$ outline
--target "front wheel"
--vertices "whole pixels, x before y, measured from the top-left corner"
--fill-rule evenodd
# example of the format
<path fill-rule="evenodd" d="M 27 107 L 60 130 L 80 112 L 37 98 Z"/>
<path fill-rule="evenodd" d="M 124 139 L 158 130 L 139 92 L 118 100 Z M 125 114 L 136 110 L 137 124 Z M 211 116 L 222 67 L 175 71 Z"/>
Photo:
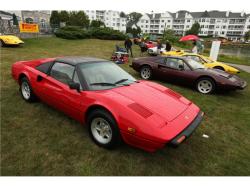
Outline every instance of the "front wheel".
<path fill-rule="evenodd" d="M 200 93 L 205 94 L 209 94 L 213 92 L 215 88 L 215 84 L 213 80 L 210 78 L 202 78 L 198 80 L 196 84 L 196 88 Z"/>
<path fill-rule="evenodd" d="M 25 101 L 29 102 L 33 102 L 37 100 L 37 98 L 33 92 L 32 88 L 27 77 L 23 77 L 20 82 L 20 91 L 21 95 Z"/>
<path fill-rule="evenodd" d="M 140 74 L 143 79 L 148 80 L 152 78 L 152 69 L 148 66 L 143 66 L 140 71 Z"/>
<path fill-rule="evenodd" d="M 93 111 L 92 111 L 88 117 L 87 123 L 88 125 L 89 133 L 92 139 L 96 144 L 100 146 L 108 149 L 112 149 L 116 147 L 120 144 L 121 140 L 119 129 L 117 124 L 115 120 L 112 115 L 108 112 L 102 109 L 97 109 Z"/>

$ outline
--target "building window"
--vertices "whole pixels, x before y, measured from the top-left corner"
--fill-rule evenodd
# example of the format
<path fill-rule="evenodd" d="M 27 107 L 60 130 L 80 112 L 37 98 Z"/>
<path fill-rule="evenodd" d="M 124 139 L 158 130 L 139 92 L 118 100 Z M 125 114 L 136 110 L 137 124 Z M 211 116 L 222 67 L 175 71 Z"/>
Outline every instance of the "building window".
<path fill-rule="evenodd" d="M 44 28 L 45 28 L 46 24 L 46 23 L 45 19 L 41 19 L 40 23 L 41 21 L 41 27 Z"/>
<path fill-rule="evenodd" d="M 190 22 L 189 18 L 187 21 L 188 22 Z"/>
<path fill-rule="evenodd" d="M 115 23 L 113 23 L 113 26 L 115 26 Z"/>
<path fill-rule="evenodd" d="M 164 22 L 164 20 L 161 20 L 161 22 Z"/>
<path fill-rule="evenodd" d="M 32 18 L 26 18 L 25 21 L 27 23 L 33 23 L 34 22 Z"/>
<path fill-rule="evenodd" d="M 145 22 L 148 23 L 148 21 Z"/>

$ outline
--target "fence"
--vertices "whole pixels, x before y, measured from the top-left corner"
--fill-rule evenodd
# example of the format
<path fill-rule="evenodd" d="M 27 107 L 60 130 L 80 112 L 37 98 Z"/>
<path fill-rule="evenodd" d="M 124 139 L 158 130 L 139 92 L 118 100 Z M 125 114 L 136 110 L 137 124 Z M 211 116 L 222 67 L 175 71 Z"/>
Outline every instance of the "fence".
<path fill-rule="evenodd" d="M 52 28 L 49 24 L 39 24 L 39 33 L 20 33 L 19 28 L 17 25 L 13 25 L 9 20 L 6 20 L 0 19 L 0 33 L 3 34 L 9 34 L 18 36 L 22 38 L 26 38 L 41 37 L 45 37 L 52 36 L 53 34 L 54 29 L 57 28 L 56 26 Z"/>

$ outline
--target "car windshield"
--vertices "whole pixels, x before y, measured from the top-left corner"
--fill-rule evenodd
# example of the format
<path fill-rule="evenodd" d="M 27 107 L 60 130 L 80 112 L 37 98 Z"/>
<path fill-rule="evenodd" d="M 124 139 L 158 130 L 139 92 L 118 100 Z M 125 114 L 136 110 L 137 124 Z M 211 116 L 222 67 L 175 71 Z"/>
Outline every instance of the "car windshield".
<path fill-rule="evenodd" d="M 187 59 L 188 63 L 192 68 L 193 69 L 205 69 L 205 67 L 201 64 L 198 62 L 192 59 Z"/>
<path fill-rule="evenodd" d="M 207 58 L 203 57 L 205 58 L 201 58 L 204 60 L 208 63 L 213 63 L 214 61 L 208 57 Z"/>
<path fill-rule="evenodd" d="M 136 82 L 136 79 L 134 78 L 121 68 L 117 65 L 112 62 L 94 62 L 92 63 L 83 63 L 79 65 L 80 69 L 81 72 L 90 90 L 102 90 L 109 89 L 120 86 L 128 85 L 132 83 Z"/>

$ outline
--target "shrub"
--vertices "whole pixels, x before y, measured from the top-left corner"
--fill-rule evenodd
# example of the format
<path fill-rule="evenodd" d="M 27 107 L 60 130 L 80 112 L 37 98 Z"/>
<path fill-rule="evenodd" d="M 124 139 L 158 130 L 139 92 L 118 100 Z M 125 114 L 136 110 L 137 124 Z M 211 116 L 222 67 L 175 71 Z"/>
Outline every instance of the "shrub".
<path fill-rule="evenodd" d="M 106 40 L 124 40 L 126 37 L 127 36 L 119 31 L 118 31 L 108 28 L 94 28 L 90 30 L 84 30 L 80 27 L 72 26 L 68 26 L 58 29 L 55 33 L 55 35 L 58 37 L 66 39 L 79 39 L 92 38 L 96 38 Z"/>
<path fill-rule="evenodd" d="M 88 32 L 84 30 L 79 27 L 71 26 L 67 26 L 62 28 L 61 28 L 56 31 L 55 34 L 58 37 L 66 39 L 82 39 L 89 38 L 90 36 Z"/>
<path fill-rule="evenodd" d="M 89 31 L 92 38 L 96 38 L 106 40 L 124 40 L 126 37 L 127 36 L 119 31 L 108 28 L 94 28 Z"/>

